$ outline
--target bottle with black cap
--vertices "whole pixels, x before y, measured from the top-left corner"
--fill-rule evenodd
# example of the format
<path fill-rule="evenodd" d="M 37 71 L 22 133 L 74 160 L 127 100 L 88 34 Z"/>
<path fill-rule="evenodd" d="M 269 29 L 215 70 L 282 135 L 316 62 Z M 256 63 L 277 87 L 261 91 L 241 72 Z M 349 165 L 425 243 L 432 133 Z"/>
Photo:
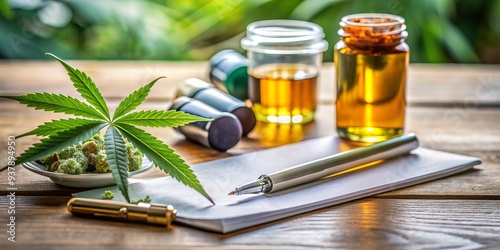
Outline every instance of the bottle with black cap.
<path fill-rule="evenodd" d="M 187 96 L 202 102 L 220 111 L 231 113 L 237 117 L 241 124 L 242 128 L 243 136 L 245 136 L 252 131 L 256 124 L 256 118 L 254 113 L 250 108 L 245 105 L 245 103 L 230 95 L 221 91 L 211 84 L 202 80 L 195 78 L 190 78 L 181 83 L 178 88 L 176 97 L 183 96 Z"/>
<path fill-rule="evenodd" d="M 185 96 L 175 99 L 169 110 L 175 110 L 202 117 L 214 119 L 211 121 L 199 121 L 175 128 L 179 132 L 186 136 L 189 139 L 216 150 L 224 152 L 233 147 L 239 142 L 242 136 L 242 128 L 240 123 L 237 118 L 233 114 L 217 110 L 201 102 Z"/>
<path fill-rule="evenodd" d="M 248 59 L 236 51 L 231 49 L 227 49 L 217 52 L 210 60 L 210 81 L 219 88 L 227 90 L 228 93 L 241 100 L 245 100 L 248 99 L 248 75 L 247 71 L 248 67 Z"/>

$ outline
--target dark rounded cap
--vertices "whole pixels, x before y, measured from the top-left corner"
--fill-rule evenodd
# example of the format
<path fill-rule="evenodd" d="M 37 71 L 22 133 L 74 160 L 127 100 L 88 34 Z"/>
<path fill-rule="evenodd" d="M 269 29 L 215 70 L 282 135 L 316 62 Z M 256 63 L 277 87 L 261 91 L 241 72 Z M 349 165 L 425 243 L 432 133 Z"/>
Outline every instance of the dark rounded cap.
<path fill-rule="evenodd" d="M 240 140 L 242 136 L 242 129 L 240 123 L 236 117 L 228 113 L 223 113 L 223 115 L 216 118 L 212 121 L 208 130 L 208 141 L 211 147 L 219 151 L 226 151 L 231 148 L 235 146 Z"/>
<path fill-rule="evenodd" d="M 253 111 L 249 107 L 243 106 L 233 110 L 231 113 L 235 115 L 237 117 L 241 124 L 242 128 L 242 132 L 243 136 L 245 136 L 249 134 L 254 128 L 256 124 L 256 117 Z"/>

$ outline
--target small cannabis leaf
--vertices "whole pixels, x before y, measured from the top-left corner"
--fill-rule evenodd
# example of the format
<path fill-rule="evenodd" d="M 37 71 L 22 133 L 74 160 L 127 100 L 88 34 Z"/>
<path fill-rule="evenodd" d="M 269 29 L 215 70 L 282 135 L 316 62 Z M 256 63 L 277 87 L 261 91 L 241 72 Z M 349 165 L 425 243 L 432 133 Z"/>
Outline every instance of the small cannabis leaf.
<path fill-rule="evenodd" d="M 72 97 L 54 94 L 46 93 L 33 93 L 35 94 L 30 94 L 18 96 L 0 96 L 1 97 L 15 100 L 30 107 L 37 109 L 35 110 L 53 111 L 57 113 L 61 113 L 70 114 L 74 115 L 93 119 L 106 121 L 104 117 L 100 114 L 92 107 L 85 103 L 77 99 Z"/>
<path fill-rule="evenodd" d="M 121 135 L 115 127 L 111 125 L 108 128 L 105 134 L 104 140 L 105 148 L 109 166 L 112 171 L 115 181 L 127 201 L 130 201 L 128 190 L 128 160 L 127 153 L 124 142 Z"/>
<path fill-rule="evenodd" d="M 186 114 L 182 112 L 178 112 L 174 110 L 165 111 L 159 110 L 145 110 L 147 111 L 142 111 L 130 113 L 126 115 L 115 121 L 116 122 L 128 124 L 132 125 L 136 125 L 150 127 L 173 127 L 182 126 L 189 123 L 196 122 L 198 118 L 195 116 L 186 116 Z"/>
<path fill-rule="evenodd" d="M 35 129 L 31 131 L 15 137 L 18 138 L 30 135 L 43 136 L 49 136 L 68 129 L 68 127 L 75 127 L 90 124 L 96 123 L 96 121 L 87 119 L 77 118 L 71 118 L 67 119 L 53 120 L 51 122 L 47 122 L 39 126 Z"/>
<path fill-rule="evenodd" d="M 75 98 L 58 94 L 44 93 L 38 93 L 16 96 L 10 96 L 0 95 L 0 98 L 12 99 L 35 109 L 75 115 L 78 118 L 60 119 L 44 123 L 33 130 L 20 135 L 19 137 L 33 135 L 45 137 L 21 154 L 16 160 L 16 165 L 36 160 L 55 153 L 88 139 L 107 126 L 104 138 L 105 149 L 114 180 L 126 200 L 130 203 L 130 197 L 128 189 L 128 161 L 124 138 L 145 154 L 159 168 L 181 182 L 197 191 L 212 203 L 213 201 L 203 188 L 196 176 L 187 164 L 169 147 L 152 135 L 134 126 L 155 127 L 175 127 L 198 121 L 208 121 L 208 119 L 176 111 L 151 110 L 136 112 L 131 112 L 143 102 L 156 82 L 163 77 L 157 78 L 132 93 L 120 103 L 111 117 L 108 107 L 96 84 L 82 71 L 73 68 L 61 59 L 51 53 L 45 53 L 59 61 L 66 70 L 75 88 L 87 102 L 83 102 Z"/>

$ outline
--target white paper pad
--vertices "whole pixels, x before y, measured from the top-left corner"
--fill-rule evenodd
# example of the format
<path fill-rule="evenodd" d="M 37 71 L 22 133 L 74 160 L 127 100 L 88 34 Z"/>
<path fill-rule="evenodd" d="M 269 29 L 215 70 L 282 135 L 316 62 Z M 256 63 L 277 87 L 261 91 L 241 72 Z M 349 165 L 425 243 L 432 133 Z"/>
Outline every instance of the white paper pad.
<path fill-rule="evenodd" d="M 481 159 L 422 148 L 415 150 L 409 155 L 400 157 L 363 169 L 306 184 L 268 195 L 249 195 L 233 196 L 226 195 L 236 187 L 257 178 L 262 174 L 269 173 L 340 152 L 338 138 L 330 136 L 227 158 L 199 164 L 191 167 L 205 189 L 215 202 L 215 207 L 198 193 L 169 177 L 147 180 L 140 180 L 129 185 L 132 199 L 139 199 L 149 195 L 154 203 L 173 205 L 178 212 L 176 221 L 191 226 L 217 232 L 226 233 L 290 216 L 388 191 L 433 180 L 467 170 L 480 163 Z M 100 198 L 104 190 L 112 190 L 116 196 L 115 200 L 125 201 L 116 186 L 76 193 L 75 197 Z"/>

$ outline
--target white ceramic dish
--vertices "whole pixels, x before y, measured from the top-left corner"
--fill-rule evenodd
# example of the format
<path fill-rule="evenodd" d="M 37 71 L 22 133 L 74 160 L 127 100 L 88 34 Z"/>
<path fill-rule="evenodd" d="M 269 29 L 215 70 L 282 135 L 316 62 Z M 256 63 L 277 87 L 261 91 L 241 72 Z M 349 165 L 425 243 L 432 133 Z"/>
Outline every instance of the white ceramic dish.
<path fill-rule="evenodd" d="M 109 186 L 114 185 L 114 180 L 111 173 L 100 173 L 78 174 L 68 174 L 52 172 L 45 170 L 43 166 L 36 162 L 28 162 L 21 165 L 27 169 L 35 173 L 45 176 L 49 178 L 55 183 L 64 186 L 79 188 L 93 188 Z M 146 171 L 152 168 L 154 164 L 148 158 L 144 157 L 143 162 L 141 169 L 129 173 L 129 177 Z"/>

